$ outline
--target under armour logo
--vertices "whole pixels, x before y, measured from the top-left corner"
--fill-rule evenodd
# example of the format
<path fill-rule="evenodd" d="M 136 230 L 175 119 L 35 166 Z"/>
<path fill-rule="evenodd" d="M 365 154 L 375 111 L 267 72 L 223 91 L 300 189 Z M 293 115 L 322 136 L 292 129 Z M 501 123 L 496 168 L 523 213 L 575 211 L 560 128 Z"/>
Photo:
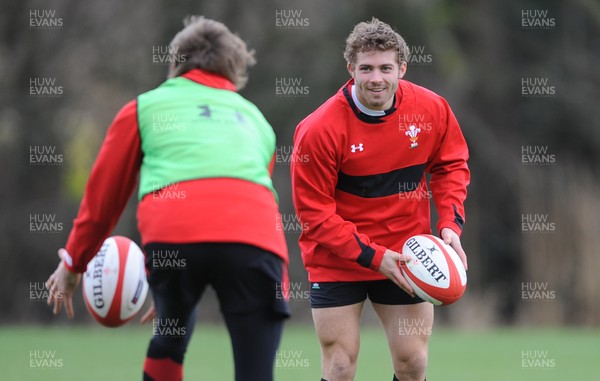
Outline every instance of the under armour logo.
<path fill-rule="evenodd" d="M 352 144 L 351 148 L 351 152 L 354 153 L 358 150 L 360 152 L 364 150 L 363 145 L 363 143 L 357 144 L 359 145 Z"/>

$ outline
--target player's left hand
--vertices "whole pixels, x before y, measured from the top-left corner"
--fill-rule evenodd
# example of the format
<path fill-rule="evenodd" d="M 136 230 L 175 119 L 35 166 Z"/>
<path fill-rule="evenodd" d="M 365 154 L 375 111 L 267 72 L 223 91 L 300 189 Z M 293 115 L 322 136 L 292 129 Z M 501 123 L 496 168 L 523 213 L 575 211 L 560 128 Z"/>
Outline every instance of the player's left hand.
<path fill-rule="evenodd" d="M 468 270 L 467 258 L 466 254 L 463 249 L 458 234 L 449 228 L 443 228 L 440 233 L 442 240 L 453 248 L 459 256 L 466 270 Z"/>
<path fill-rule="evenodd" d="M 64 249 L 59 249 L 58 254 L 61 260 L 58 266 L 52 275 L 48 279 L 45 284 L 46 287 L 49 291 L 48 299 L 47 301 L 48 305 L 53 305 L 53 312 L 56 316 L 60 311 L 64 302 L 66 312 L 69 319 L 74 318 L 74 313 L 72 301 L 73 294 L 81 279 L 81 274 L 69 271 L 64 264 L 66 252 Z"/>

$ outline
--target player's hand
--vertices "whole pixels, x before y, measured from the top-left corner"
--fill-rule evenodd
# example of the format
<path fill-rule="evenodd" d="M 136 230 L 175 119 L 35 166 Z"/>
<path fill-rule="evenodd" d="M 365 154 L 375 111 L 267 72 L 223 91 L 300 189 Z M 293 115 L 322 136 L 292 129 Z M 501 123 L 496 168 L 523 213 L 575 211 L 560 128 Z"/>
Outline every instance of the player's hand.
<path fill-rule="evenodd" d="M 144 324 L 149 322 L 153 320 L 156 316 L 156 312 L 155 307 L 153 301 L 148 309 L 141 318 L 140 321 L 140 323 Z"/>
<path fill-rule="evenodd" d="M 467 257 L 461 245 L 460 239 L 457 233 L 452 230 L 453 229 L 447 228 L 443 228 L 440 234 L 443 241 L 454 249 L 459 256 L 466 270 L 468 270 Z"/>
<path fill-rule="evenodd" d="M 73 293 L 81 279 L 81 274 L 77 273 L 71 272 L 64 266 L 64 261 L 66 253 L 65 249 L 59 249 L 58 255 L 61 260 L 58 266 L 52 275 L 48 279 L 45 284 L 46 287 L 49 291 L 48 299 L 47 301 L 48 305 L 53 305 L 53 312 L 56 316 L 60 311 L 64 302 L 65 309 L 68 317 L 70 319 L 74 317 L 74 313 L 72 301 Z"/>
<path fill-rule="evenodd" d="M 402 274 L 399 265 L 401 264 L 398 262 L 407 262 L 410 258 L 410 257 L 387 249 L 384 255 L 378 271 L 387 277 L 410 295 L 414 297 L 415 296 L 414 291 Z"/>

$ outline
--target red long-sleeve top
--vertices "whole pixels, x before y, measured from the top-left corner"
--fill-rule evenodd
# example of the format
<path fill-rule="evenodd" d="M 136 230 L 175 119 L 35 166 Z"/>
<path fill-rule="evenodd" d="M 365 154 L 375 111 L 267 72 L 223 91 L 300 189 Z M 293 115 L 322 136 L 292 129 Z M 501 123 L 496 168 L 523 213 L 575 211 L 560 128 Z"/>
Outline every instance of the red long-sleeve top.
<path fill-rule="evenodd" d="M 218 242 L 235 242 L 253 245 L 278 255 L 287 263 L 288 255 L 284 234 L 277 226 L 278 206 L 271 191 L 265 187 L 248 181 L 230 178 L 213 178 L 185 181 L 177 184 L 176 193 L 173 186 L 163 192 L 171 192 L 162 196 L 161 191 L 148 194 L 139 202 L 137 214 L 138 226 L 143 245 L 152 242 L 175 243 Z M 109 128 L 88 180 L 79 211 L 65 247 L 69 255 L 65 263 L 69 271 L 84 272 L 89 261 L 98 251 L 104 239 L 110 235 L 136 186 L 143 155 L 137 119 L 137 100 L 132 100 L 120 110 Z M 214 74 L 195 69 L 182 76 L 207 86 L 235 91 L 235 86 L 225 78 Z M 268 169 L 272 172 L 274 160 Z"/>
<path fill-rule="evenodd" d="M 450 228 L 460 235 L 464 221 L 464 203 L 470 176 L 467 164 L 468 149 L 456 119 L 446 101 L 437 94 L 404 80 L 400 80 L 393 107 L 382 116 L 375 117 L 362 113 L 352 99 L 351 88 L 354 82 L 350 80 L 338 92 L 298 125 L 294 139 L 294 160 L 291 165 L 293 198 L 298 218 L 307 228 L 302 231 L 299 242 L 303 260 L 311 282 L 379 280 L 386 277 L 377 272 L 386 248 L 400 252 L 404 241 L 413 234 L 431 233 L 430 200 L 433 196 L 439 218 L 436 229 Z M 426 174 L 430 174 L 429 187 Z"/>

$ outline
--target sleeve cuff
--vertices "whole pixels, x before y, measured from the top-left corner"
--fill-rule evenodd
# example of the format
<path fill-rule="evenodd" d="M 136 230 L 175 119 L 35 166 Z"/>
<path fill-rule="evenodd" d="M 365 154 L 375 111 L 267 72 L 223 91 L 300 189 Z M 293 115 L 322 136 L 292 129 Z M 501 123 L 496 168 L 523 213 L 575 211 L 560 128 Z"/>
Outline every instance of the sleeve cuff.
<path fill-rule="evenodd" d="M 444 218 L 439 220 L 437 224 L 438 233 L 441 235 L 442 228 L 449 228 L 455 232 L 459 237 L 462 233 L 463 227 L 465 220 L 464 216 L 460 214 L 456 205 L 452 205 L 453 211 L 453 216 L 449 215 L 445 215 Z"/>
<path fill-rule="evenodd" d="M 383 259 L 384 254 L 387 249 L 386 248 L 381 246 L 377 246 L 375 252 L 375 254 L 371 263 L 371 265 L 369 268 L 375 271 L 378 271 L 381 263 Z"/>
<path fill-rule="evenodd" d="M 64 262 L 65 267 L 69 272 L 76 273 L 81 273 L 86 271 L 79 271 L 75 268 L 73 264 L 73 260 L 71 256 L 66 249 L 62 248 L 60 249 L 59 250 L 59 256 L 61 257 L 63 264 Z"/>
<path fill-rule="evenodd" d="M 366 246 L 368 245 L 360 244 L 362 251 L 357 259 L 357 263 L 366 268 L 376 271 L 378 271 L 380 265 L 382 261 L 386 248 L 378 245 Z"/>

